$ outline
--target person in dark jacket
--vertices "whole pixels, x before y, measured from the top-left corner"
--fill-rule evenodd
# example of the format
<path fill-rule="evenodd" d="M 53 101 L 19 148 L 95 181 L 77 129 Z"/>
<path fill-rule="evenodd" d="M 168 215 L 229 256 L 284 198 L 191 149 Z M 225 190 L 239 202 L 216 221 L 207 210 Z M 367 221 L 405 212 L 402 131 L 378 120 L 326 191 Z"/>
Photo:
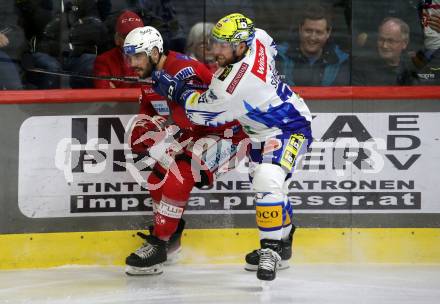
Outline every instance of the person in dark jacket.
<path fill-rule="evenodd" d="M 412 85 L 415 80 L 412 71 L 411 61 L 406 51 L 409 41 L 409 26 L 401 19 L 393 17 L 389 17 L 384 19 L 379 27 L 378 35 L 376 45 L 376 54 L 374 57 L 368 56 L 353 59 L 353 85 Z"/>
<path fill-rule="evenodd" d="M 17 16 L 15 13 L 14 3 L 10 1 L 0 1 L 0 90 L 6 89 L 11 90 L 15 90 L 22 89 L 23 87 L 21 76 L 20 60 L 23 53 L 27 47 L 23 29 L 19 26 Z"/>
<path fill-rule="evenodd" d="M 299 38 L 297 42 L 291 47 L 286 44 L 281 44 L 278 48 L 278 68 L 285 82 L 291 85 L 302 86 L 337 86 L 350 84 L 349 55 L 343 51 L 330 39 L 332 27 L 330 14 L 323 6 L 309 6 L 305 11 L 304 15 L 301 19 L 298 32 Z"/>

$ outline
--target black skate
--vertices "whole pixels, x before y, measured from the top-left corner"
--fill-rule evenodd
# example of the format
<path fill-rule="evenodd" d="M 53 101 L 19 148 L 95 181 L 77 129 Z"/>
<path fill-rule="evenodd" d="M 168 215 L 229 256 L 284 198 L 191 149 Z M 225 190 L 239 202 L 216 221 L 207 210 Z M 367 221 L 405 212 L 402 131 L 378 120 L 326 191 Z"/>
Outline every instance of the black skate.
<path fill-rule="evenodd" d="M 185 221 L 182 219 L 179 220 L 178 226 L 176 230 L 171 236 L 168 242 L 167 243 L 167 261 L 163 264 L 168 265 L 172 265 L 177 263 L 180 258 L 180 254 L 182 249 L 181 246 L 181 239 L 183 231 L 185 227 Z M 148 228 L 150 235 L 153 235 L 154 226 L 149 226 Z M 137 233 L 141 238 L 146 239 L 147 237 L 148 236 L 140 232 Z"/>
<path fill-rule="evenodd" d="M 289 234 L 289 238 L 286 240 L 281 240 L 281 250 L 280 255 L 281 259 L 277 266 L 278 270 L 289 268 L 289 260 L 292 255 L 292 249 L 293 235 L 295 231 L 296 227 L 292 224 L 292 228 Z M 257 271 L 260 257 L 260 250 L 262 249 L 257 249 L 247 254 L 245 257 L 246 264 L 245 265 L 245 270 L 252 271 Z"/>
<path fill-rule="evenodd" d="M 125 271 L 127 275 L 148 275 L 159 274 L 163 272 L 163 264 L 167 259 L 167 242 L 159 239 L 152 235 L 145 235 L 139 232 L 138 235 L 147 240 L 142 246 L 133 253 L 130 254 L 126 259 L 126 269 Z"/>
<path fill-rule="evenodd" d="M 261 242 L 261 247 L 260 251 L 259 262 L 257 272 L 257 279 L 265 281 L 273 281 L 276 277 L 277 266 L 281 259 L 279 252 L 281 252 L 281 241 L 277 240 L 263 239 Z"/>

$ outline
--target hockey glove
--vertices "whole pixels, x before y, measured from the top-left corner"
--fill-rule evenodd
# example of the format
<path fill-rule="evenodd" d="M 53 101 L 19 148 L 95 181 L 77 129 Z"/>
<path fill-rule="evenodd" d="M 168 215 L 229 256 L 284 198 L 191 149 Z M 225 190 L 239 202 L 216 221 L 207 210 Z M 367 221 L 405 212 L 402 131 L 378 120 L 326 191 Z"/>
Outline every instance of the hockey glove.
<path fill-rule="evenodd" d="M 170 75 L 163 71 L 155 71 L 152 73 L 153 87 L 154 91 L 158 94 L 162 96 L 166 96 L 170 100 L 177 102 L 181 104 L 185 102 L 181 99 L 183 93 L 187 90 L 186 84 L 185 82 L 174 77 Z"/>
<path fill-rule="evenodd" d="M 134 153 L 144 153 L 149 149 L 156 143 L 161 140 L 166 136 L 166 132 L 162 129 L 165 119 L 159 116 L 156 116 L 150 119 L 142 119 L 137 121 L 133 127 L 130 136 L 130 144 L 131 148 Z"/>

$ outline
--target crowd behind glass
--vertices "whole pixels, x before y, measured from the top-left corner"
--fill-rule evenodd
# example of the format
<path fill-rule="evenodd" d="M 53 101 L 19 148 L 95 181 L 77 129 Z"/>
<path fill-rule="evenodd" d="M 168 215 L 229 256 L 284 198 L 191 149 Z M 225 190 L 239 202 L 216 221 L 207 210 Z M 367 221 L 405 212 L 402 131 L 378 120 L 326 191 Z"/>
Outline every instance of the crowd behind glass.
<path fill-rule="evenodd" d="M 124 69 L 117 69 L 104 74 L 99 71 L 100 55 L 120 47 L 126 34 L 121 27 L 121 15 L 129 11 L 141 19 L 139 25 L 152 25 L 162 33 L 166 49 L 184 53 L 202 61 L 214 72 L 217 68 L 209 44 L 209 33 L 218 18 L 232 12 L 240 12 L 253 19 L 256 26 L 265 30 L 276 40 L 278 52 L 277 61 L 278 72 L 287 84 L 298 86 L 351 86 L 406 85 L 440 85 L 440 0 L 327 0 L 315 1 L 293 0 L 267 1 L 236 0 L 232 1 L 204 0 L 17 0 L 0 2 L 0 88 L 6 90 L 105 87 L 102 83 L 88 79 L 44 74 L 28 71 L 35 68 L 47 71 L 65 71 L 72 74 L 105 75 L 130 76 Z"/>

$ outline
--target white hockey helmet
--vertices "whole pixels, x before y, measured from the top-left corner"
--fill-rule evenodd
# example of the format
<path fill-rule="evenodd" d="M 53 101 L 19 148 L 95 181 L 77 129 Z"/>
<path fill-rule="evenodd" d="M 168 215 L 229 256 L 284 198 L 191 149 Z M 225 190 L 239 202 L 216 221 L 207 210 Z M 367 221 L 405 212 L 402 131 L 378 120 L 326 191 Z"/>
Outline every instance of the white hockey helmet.
<path fill-rule="evenodd" d="M 144 26 L 146 27 L 135 28 L 126 36 L 123 47 L 124 54 L 129 55 L 133 55 L 138 53 L 145 52 L 148 57 L 156 46 L 161 54 L 163 51 L 163 40 L 161 35 L 158 30 L 153 27 L 149 26 Z"/>

